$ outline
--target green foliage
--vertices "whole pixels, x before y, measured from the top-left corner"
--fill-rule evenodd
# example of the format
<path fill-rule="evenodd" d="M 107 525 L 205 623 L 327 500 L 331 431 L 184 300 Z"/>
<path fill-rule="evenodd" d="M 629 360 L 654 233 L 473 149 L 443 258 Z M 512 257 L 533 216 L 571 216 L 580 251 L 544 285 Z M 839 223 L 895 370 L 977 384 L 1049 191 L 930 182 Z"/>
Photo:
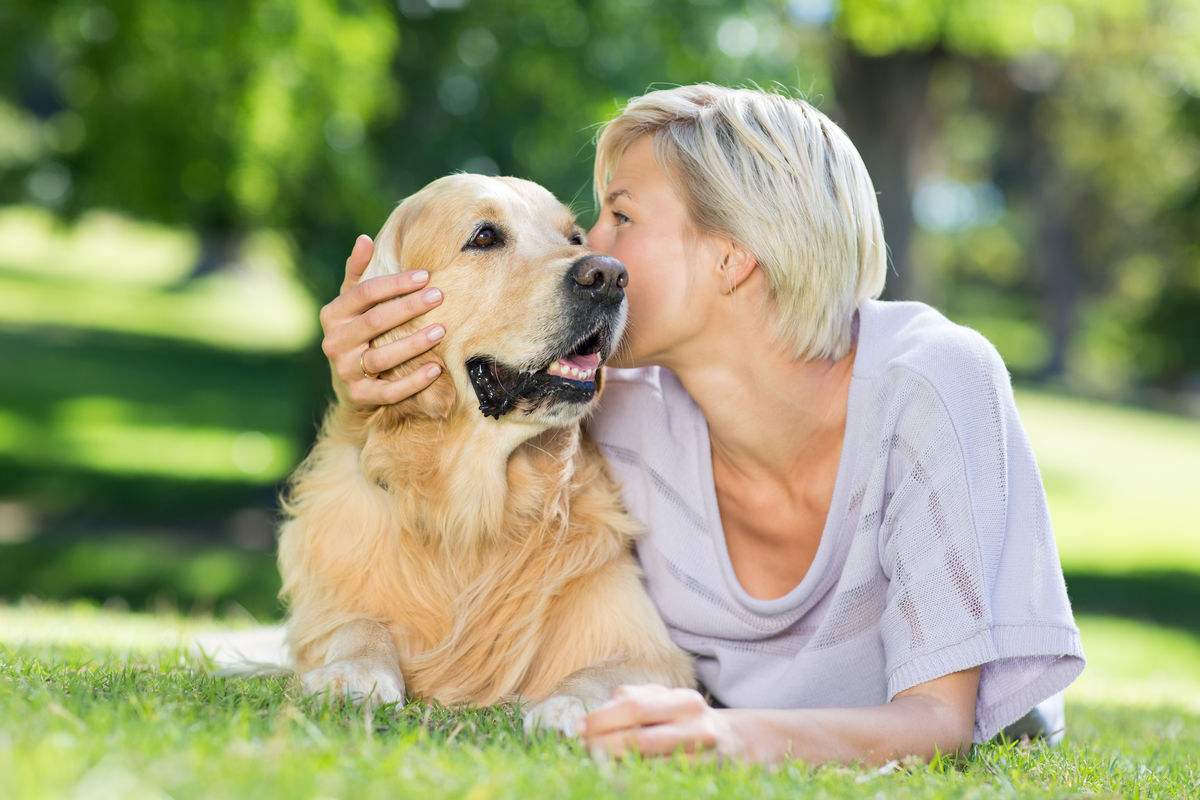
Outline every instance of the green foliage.
<path fill-rule="evenodd" d="M 835 28 L 847 46 L 903 69 L 906 51 L 925 52 L 933 65 L 927 102 L 919 128 L 931 130 L 913 155 L 928 165 L 918 181 L 994 188 L 1000 205 L 993 217 L 950 229 L 921 230 L 917 238 L 913 268 L 925 273 L 925 297 L 963 315 L 990 314 L 1008 298 L 1051 340 L 1029 367 L 1032 375 L 1046 368 L 1087 391 L 1117 394 L 1147 383 L 1177 389 L 1194 380 L 1200 364 L 1192 320 L 1200 313 L 1200 260 L 1196 249 L 1197 187 L 1200 183 L 1200 130 L 1197 126 L 1200 86 L 1200 4 L 1183 0 L 1172 2 L 891 2 L 844 2 Z"/>
<path fill-rule="evenodd" d="M 21 3 L 7 13 L 17 21 L 1 46 L 18 62 L 12 91 L 42 118 L 46 142 L 41 169 L 67 169 L 73 190 L 64 196 L 63 210 L 76 211 L 97 206 L 115 207 L 151 219 L 208 228 L 238 230 L 293 222 L 315 195 L 333 195 L 352 209 L 355 195 L 378 193 L 365 152 L 340 145 L 360 138 L 364 122 L 393 110 L 400 100 L 387 72 L 397 43 L 395 19 L 383 4 L 365 4 L 349 14 L 322 0 L 194 3 L 165 0 L 149 3 L 127 0 L 113 3 Z M 335 152 L 326 146 L 327 139 L 339 145 Z"/>
<path fill-rule="evenodd" d="M 776 31 L 752 52 L 726 58 L 713 44 L 720 25 L 740 10 L 736 3 L 671 4 L 574 2 L 495 2 L 439 11 L 420 1 L 396 3 L 262 0 L 251 3 L 127 2 L 104 4 L 82 2 L 58 4 L 48 13 L 39 3 L 19 3 L 8 12 L 0 37 L 7 63 L 0 67 L 0 86 L 12 100 L 0 103 L 0 141 L 16 143 L 7 161 L 0 148 L 0 173 L 26 182 L 64 212 L 108 205 L 147 218 L 221 232 L 272 226 L 290 231 L 304 255 L 300 264 L 327 293 L 354 232 L 375 231 L 392 204 L 437 176 L 460 169 L 528 176 L 543 182 L 568 202 L 589 195 L 591 127 L 615 110 L 618 99 L 644 90 L 651 79 L 682 83 L 711 79 L 821 82 L 822 62 L 807 31 Z"/>
<path fill-rule="evenodd" d="M 650 3 L 645 0 L 453 3 L 318 0 L 190 3 L 179 0 L 77 0 L 49 5 L 22 0 L 0 8 L 0 203 L 32 199 L 71 216 L 98 206 L 201 231 L 200 265 L 247 232 L 274 227 L 290 237 L 302 273 L 319 299 L 331 294 L 353 235 L 376 230 L 392 204 L 430 180 L 455 170 L 516 174 L 541 181 L 590 221 L 591 134 L 626 98 L 654 87 L 702 81 L 784 87 L 810 97 L 837 119 L 848 98 L 869 90 L 842 75 L 841 98 L 830 91 L 848 50 L 905 69 L 905 54 L 927 54 L 934 65 L 929 98 L 888 125 L 850 130 L 864 151 L 927 128 L 902 160 L 922 166 L 909 187 L 883 186 L 885 195 L 948 179 L 999 191 L 998 214 L 955 231 L 920 231 L 910 260 L 925 297 L 955 309 L 970 289 L 1045 306 L 1026 320 L 1048 336 L 1039 370 L 1063 371 L 1078 387 L 1116 393 L 1145 382 L 1179 389 L 1200 369 L 1196 349 L 1175 345 L 1197 311 L 1196 188 L 1200 183 L 1198 0 L 1062 0 L 846 0 L 837 4 L 713 1 Z M 1049 219 L 1067 250 L 1039 260 Z M 899 242 L 909 219 L 886 219 L 885 226 Z"/>
<path fill-rule="evenodd" d="M 1125 30 L 1130 40 L 1143 40 L 1147 23 L 1196 24 L 1189 16 L 1194 9 L 1187 3 L 1126 0 L 1098 3 L 1088 0 L 1072 0 L 1051 3 L 1038 0 L 1011 0 L 1001 3 L 990 0 L 842 0 L 835 28 L 853 47 L 871 56 L 881 56 L 905 50 L 918 50 L 936 47 L 964 55 L 1011 58 L 1035 51 L 1062 55 L 1096 40 L 1109 31 Z M 1180 36 L 1170 45 L 1181 57 L 1186 49 L 1186 36 Z"/>

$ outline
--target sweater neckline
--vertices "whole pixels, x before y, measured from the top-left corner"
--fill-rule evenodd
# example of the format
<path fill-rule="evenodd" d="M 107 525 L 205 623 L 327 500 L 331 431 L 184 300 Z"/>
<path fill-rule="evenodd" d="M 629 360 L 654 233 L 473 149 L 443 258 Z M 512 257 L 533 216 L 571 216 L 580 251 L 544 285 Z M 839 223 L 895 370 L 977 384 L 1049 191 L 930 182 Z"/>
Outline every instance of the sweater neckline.
<path fill-rule="evenodd" d="M 712 464 L 711 440 L 707 421 L 698 405 L 690 398 L 697 438 L 702 442 L 698 467 L 700 488 L 717 561 L 729 594 L 745 609 L 757 615 L 774 616 L 783 613 L 806 613 L 812 604 L 821 598 L 830 584 L 838 578 L 837 571 L 829 568 L 836 555 L 845 549 L 837 539 L 841 527 L 837 522 L 845 516 L 849 493 L 847 486 L 857 454 L 850 451 L 849 443 L 857 441 L 857 429 L 861 423 L 856 408 L 862 380 L 857 366 L 865 350 L 871 354 L 874 349 L 870 344 L 872 308 L 865 307 L 874 301 L 867 300 L 855 311 L 854 326 L 857 348 L 848 391 L 846 420 L 836 477 L 830 504 L 813 561 L 799 582 L 784 595 L 768 599 L 756 598 L 747 592 L 736 575 L 730 556 L 716 496 Z"/>

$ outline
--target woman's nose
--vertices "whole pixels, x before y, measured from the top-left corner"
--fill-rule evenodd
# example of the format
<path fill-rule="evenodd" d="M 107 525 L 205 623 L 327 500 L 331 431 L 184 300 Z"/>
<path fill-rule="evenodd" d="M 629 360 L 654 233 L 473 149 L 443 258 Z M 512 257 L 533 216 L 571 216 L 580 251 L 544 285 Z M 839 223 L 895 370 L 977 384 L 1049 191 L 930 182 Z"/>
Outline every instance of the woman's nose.
<path fill-rule="evenodd" d="M 586 241 L 589 248 L 607 254 L 609 253 L 610 244 L 601 224 L 598 220 L 586 234 Z"/>

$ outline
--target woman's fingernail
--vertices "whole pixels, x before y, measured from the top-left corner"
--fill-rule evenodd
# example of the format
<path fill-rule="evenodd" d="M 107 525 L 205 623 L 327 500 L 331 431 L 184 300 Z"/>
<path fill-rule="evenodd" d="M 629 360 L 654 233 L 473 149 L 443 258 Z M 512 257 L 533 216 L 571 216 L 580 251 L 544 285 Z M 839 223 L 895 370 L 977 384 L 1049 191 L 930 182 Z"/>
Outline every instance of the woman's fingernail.
<path fill-rule="evenodd" d="M 431 343 L 439 340 L 445 335 L 445 330 L 442 326 L 437 326 L 430 329 L 427 333 L 427 338 Z"/>
<path fill-rule="evenodd" d="M 423 295 L 423 299 L 428 303 L 434 303 L 441 299 L 442 295 L 441 291 L 435 287 L 426 291 Z"/>
<path fill-rule="evenodd" d="M 434 364 L 429 366 L 426 370 L 426 374 L 428 378 L 432 379 L 437 377 L 441 371 L 441 366 Z"/>
<path fill-rule="evenodd" d="M 411 277 L 414 282 L 419 283 L 424 283 L 429 277 L 429 273 L 424 270 L 419 270 L 412 273 Z"/>

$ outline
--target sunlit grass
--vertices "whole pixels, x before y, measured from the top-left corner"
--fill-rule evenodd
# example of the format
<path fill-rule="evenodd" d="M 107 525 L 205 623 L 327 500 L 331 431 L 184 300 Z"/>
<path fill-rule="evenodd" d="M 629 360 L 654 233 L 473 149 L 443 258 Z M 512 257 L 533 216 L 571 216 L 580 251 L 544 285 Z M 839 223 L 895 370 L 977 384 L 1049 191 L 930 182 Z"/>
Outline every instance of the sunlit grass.
<path fill-rule="evenodd" d="M 123 611 L 102 607 L 90 602 L 52 603 L 28 601 L 16 605 L 0 603 L 0 644 L 15 646 L 58 646 L 124 653 L 188 648 L 196 635 L 216 631 L 237 631 L 251 626 L 254 621 L 225 618 L 218 621 L 210 617 L 166 611 L 156 613 Z"/>
<path fill-rule="evenodd" d="M 250 551 L 201 539 L 181 541 L 179 537 L 137 535 L 109 531 L 63 544 L 37 536 L 28 540 L 0 544 L 0 596 L 45 598 L 61 601 L 84 598 L 140 608 L 185 610 L 193 614 L 221 613 L 222 618 L 272 620 L 282 613 L 277 598 L 279 578 L 273 553 Z M 56 605 L 32 608 L 29 614 L 17 617 L 0 615 L 0 627 L 11 627 L 24 620 L 25 630 L 54 628 L 49 617 L 38 616 L 46 609 L 51 615 Z M 80 630 L 90 629 L 90 624 L 112 622 L 101 611 L 85 617 L 86 604 L 76 608 Z M 113 619 L 141 620 L 135 615 Z"/>
<path fill-rule="evenodd" d="M 1113 572 L 1155 567 L 1200 571 L 1200 494 L 1197 490 L 1197 478 L 1200 474 L 1200 422 L 1170 415 L 1029 391 L 1018 392 L 1019 411 L 1034 447 L 1047 490 L 1055 534 L 1065 566 Z"/>
<path fill-rule="evenodd" d="M 46 209 L 32 206 L 0 206 L 0 270 L 22 274 L 29 278 L 73 278 L 87 282 L 149 287 L 165 287 L 185 277 L 198 251 L 196 237 L 184 230 L 137 221 L 113 212 L 90 211 L 73 224 L 64 223 Z"/>
<path fill-rule="evenodd" d="M 279 480 L 299 457 L 301 427 L 295 423 L 309 399 L 299 395 L 294 369 L 278 362 L 256 374 L 255 358 L 289 359 L 316 335 L 316 307 L 295 276 L 291 256 L 281 237 L 266 232 L 248 237 L 241 260 L 205 277 L 187 279 L 198 249 L 195 235 L 104 212 L 90 212 L 74 225 L 64 225 L 42 209 L 0 206 L 0 353 L 5 363 L 5 379 L 0 386 L 0 459 L 47 473 L 57 470 L 134 479 L 143 476 L 181 481 L 216 480 L 265 484 Z"/>
<path fill-rule="evenodd" d="M 1176 707 L 1200 714 L 1200 636 L 1195 632 L 1159 626 L 1148 622 L 1087 614 L 1077 615 L 1088 665 L 1068 694 L 1069 699 L 1103 705 Z"/>
<path fill-rule="evenodd" d="M 315 305 L 293 274 L 290 255 L 280 238 L 265 232 L 248 238 L 240 262 L 231 268 L 181 284 L 198 250 L 193 236 L 103 213 L 93 213 L 73 228 L 63 228 L 43 212 L 21 207 L 0 208 L 0 325 L 57 326 L 170 338 L 210 344 L 234 350 L 293 351 L 312 339 L 316 332 Z"/>
<path fill-rule="evenodd" d="M 0 409 L 0 449 L 18 458 L 60 465 L 131 474 L 163 474 L 186 478 L 250 477 L 261 480 L 278 479 L 294 463 L 298 446 L 292 439 L 255 430 L 161 424 L 149 421 L 138 413 L 140 405 L 105 397 L 82 397 L 56 402 L 47 422 L 23 419 Z"/>
<path fill-rule="evenodd" d="M 1109 795 L 1192 797 L 1200 777 L 1200 715 L 1185 706 L 1127 690 L 1165 679 L 1180 691 L 1195 690 L 1200 658 L 1194 644 L 1182 646 L 1148 626 L 1110 629 L 1110 620 L 1081 620 L 1092 654 L 1093 685 L 1068 694 L 1068 735 L 1060 748 L 984 744 L 969 757 L 880 770 L 851 767 L 811 768 L 796 761 L 776 769 L 666 761 L 595 762 L 574 744 L 548 736 L 526 739 L 511 705 L 478 711 L 456 711 L 415 703 L 381 709 L 372 715 L 345 704 L 321 706 L 301 696 L 293 680 L 282 677 L 228 679 L 211 676 L 186 648 L 193 635 L 219 629 L 244 631 L 244 626 L 167 614 L 133 614 L 80 606 L 0 606 L 0 797 L 211 797 L 215 796 L 495 798 L 566 797 L 1006 797 Z M 1119 645 L 1161 658 L 1161 670 L 1143 674 L 1105 653 Z M 1127 691 L 1109 694 L 1099 682 L 1118 678 Z"/>
<path fill-rule="evenodd" d="M 299 289 L 276 274 L 252 271 L 242 275 L 216 275 L 197 279 L 193 285 L 174 293 L 91 280 L 30 279 L 26 276 L 0 275 L 0 320 L 10 324 L 58 325 L 142 335 L 184 339 L 233 349 L 268 350 L 293 350 L 311 338 L 315 329 L 315 308 Z"/>

